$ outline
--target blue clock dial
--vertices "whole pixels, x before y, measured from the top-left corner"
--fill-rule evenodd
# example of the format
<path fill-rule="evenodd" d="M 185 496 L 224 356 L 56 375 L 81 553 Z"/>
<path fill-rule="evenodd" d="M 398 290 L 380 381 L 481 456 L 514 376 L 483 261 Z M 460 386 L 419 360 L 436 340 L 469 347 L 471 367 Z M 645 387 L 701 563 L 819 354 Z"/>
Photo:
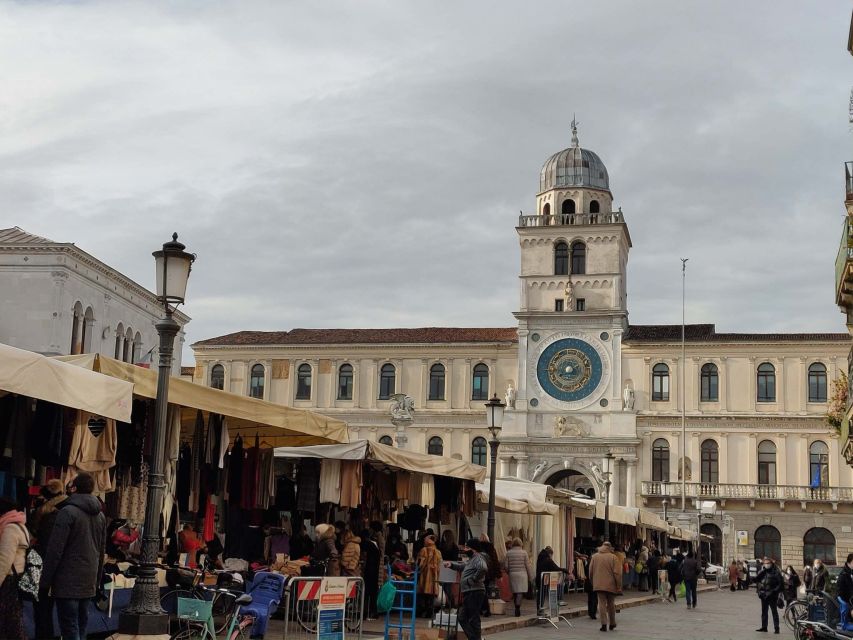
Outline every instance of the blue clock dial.
<path fill-rule="evenodd" d="M 572 402 L 584 399 L 598 387 L 602 377 L 602 363 L 598 352 L 588 343 L 582 340 L 573 338 L 565 338 L 552 343 L 542 352 L 537 365 L 537 374 L 540 385 L 553 398 L 566 402 Z"/>

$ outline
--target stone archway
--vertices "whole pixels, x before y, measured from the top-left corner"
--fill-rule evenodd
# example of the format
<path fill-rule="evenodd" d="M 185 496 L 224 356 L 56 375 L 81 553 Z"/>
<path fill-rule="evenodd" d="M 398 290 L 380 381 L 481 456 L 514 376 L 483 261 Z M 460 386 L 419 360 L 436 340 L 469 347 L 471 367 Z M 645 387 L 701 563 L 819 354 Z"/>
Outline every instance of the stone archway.
<path fill-rule="evenodd" d="M 565 489 L 585 494 L 589 497 L 594 498 L 599 496 L 599 488 L 596 482 L 583 472 L 572 468 L 564 468 L 553 471 L 546 479 L 540 481 L 556 488 Z"/>

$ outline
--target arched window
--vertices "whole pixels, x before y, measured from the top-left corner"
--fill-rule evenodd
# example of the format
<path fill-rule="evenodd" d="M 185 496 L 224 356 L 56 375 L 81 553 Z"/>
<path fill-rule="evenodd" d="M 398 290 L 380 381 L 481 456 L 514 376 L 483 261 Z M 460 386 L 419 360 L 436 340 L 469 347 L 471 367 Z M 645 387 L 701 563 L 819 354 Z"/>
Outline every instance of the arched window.
<path fill-rule="evenodd" d="M 428 449 L 427 454 L 441 456 L 443 455 L 443 442 L 442 437 L 434 436 L 429 439 L 428 444 Z"/>
<path fill-rule="evenodd" d="M 445 366 L 439 363 L 436 363 L 430 367 L 429 386 L 428 400 L 445 400 Z"/>
<path fill-rule="evenodd" d="M 388 446 L 393 446 L 393 441 L 391 437 L 392 436 L 384 435 L 379 438 L 378 442 L 381 444 Z"/>
<path fill-rule="evenodd" d="M 120 359 L 123 352 L 124 328 L 122 323 L 119 323 L 116 330 L 115 344 L 114 357 L 116 360 Z"/>
<path fill-rule="evenodd" d="M 80 335 L 82 330 L 82 326 L 84 322 L 82 305 L 78 300 L 72 309 L 72 324 L 71 341 L 70 354 L 77 354 L 81 353 Z"/>
<path fill-rule="evenodd" d="M 564 242 L 559 242 L 555 245 L 554 252 L 554 275 L 567 275 L 569 271 L 569 254 L 568 245 Z"/>
<path fill-rule="evenodd" d="M 719 452 L 717 442 L 709 439 L 702 442 L 701 447 L 701 482 L 708 484 L 716 484 L 719 480 L 719 470 L 718 466 L 719 460 Z"/>
<path fill-rule="evenodd" d="M 80 341 L 81 347 L 81 353 L 87 353 L 92 351 L 92 344 L 94 324 L 95 321 L 93 307 L 87 307 L 82 322 L 82 328 Z M 131 333 L 130 338 L 132 342 L 133 337 Z"/>
<path fill-rule="evenodd" d="M 652 481 L 657 482 L 669 482 L 670 454 L 669 442 L 666 439 L 660 438 L 653 441 L 652 456 Z"/>
<path fill-rule="evenodd" d="M 260 364 L 254 364 L 250 371 L 249 395 L 254 398 L 263 399 L 264 395 L 264 381 L 265 375 L 264 366 Z"/>
<path fill-rule="evenodd" d="M 140 332 L 136 332 L 133 343 L 132 354 L 132 362 L 135 363 L 140 362 L 141 356 L 142 342 L 142 338 Z"/>
<path fill-rule="evenodd" d="M 701 373 L 700 377 L 701 385 L 701 401 L 706 402 L 715 402 L 719 400 L 718 387 L 718 369 L 716 365 L 712 363 L 706 363 L 701 368 Z"/>
<path fill-rule="evenodd" d="M 551 212 L 551 208 L 549 203 L 545 203 L 543 206 L 542 211 L 542 215 L 545 216 L 550 216 Z M 547 220 L 545 224 L 548 224 Z"/>
<path fill-rule="evenodd" d="M 388 399 L 396 392 L 396 374 L 395 365 L 387 363 L 380 368 L 379 393 L 379 399 L 384 400 Z"/>
<path fill-rule="evenodd" d="M 757 402 L 776 402 L 776 390 L 775 369 L 773 365 L 769 363 L 763 363 L 758 366 L 757 373 Z"/>
<path fill-rule="evenodd" d="M 652 375 L 652 401 L 669 401 L 669 367 L 663 363 L 659 363 L 653 366 Z"/>
<path fill-rule="evenodd" d="M 814 363 L 809 366 L 808 373 L 808 384 L 809 402 L 818 402 L 822 403 L 827 401 L 827 375 L 826 366 L 821 363 Z"/>
<path fill-rule="evenodd" d="M 571 273 L 577 275 L 586 273 L 586 247 L 584 243 L 580 241 L 575 241 L 571 246 Z"/>
<path fill-rule="evenodd" d="M 487 456 L 487 443 L 484 437 L 477 437 L 472 441 L 471 450 L 471 463 L 482 466 L 486 466 Z"/>
<path fill-rule="evenodd" d="M 776 446 L 771 440 L 764 440 L 758 444 L 758 483 L 761 485 L 776 485 Z"/>
<path fill-rule="evenodd" d="M 827 529 L 820 527 L 815 527 L 806 532 L 803 539 L 803 554 L 804 564 L 811 565 L 815 559 L 821 559 L 826 565 L 834 565 L 836 562 L 836 543 L 834 535 Z"/>
<path fill-rule="evenodd" d="M 342 364 L 339 369 L 338 392 L 338 400 L 352 400 L 353 396 L 353 367 L 349 364 Z"/>
<path fill-rule="evenodd" d="M 224 390 L 224 385 L 225 373 L 223 365 L 217 364 L 211 368 L 210 379 L 210 386 L 215 389 Z"/>
<path fill-rule="evenodd" d="M 310 400 L 311 396 L 312 378 L 312 369 L 310 365 L 306 363 L 302 363 L 297 370 L 297 381 L 296 400 Z"/>
<path fill-rule="evenodd" d="M 489 382 L 489 371 L 488 366 L 482 363 L 478 363 L 473 369 L 472 388 L 472 400 L 488 400 Z"/>
<path fill-rule="evenodd" d="M 128 327 L 126 331 L 123 349 L 122 360 L 125 362 L 131 362 L 133 346 L 133 336 L 134 334 L 132 328 Z"/>
<path fill-rule="evenodd" d="M 777 561 L 777 563 L 781 562 L 781 536 L 779 531 L 774 526 L 768 525 L 764 525 L 757 528 L 754 534 L 754 557 L 757 558 L 769 557 Z"/>
<path fill-rule="evenodd" d="M 827 487 L 829 484 L 829 475 L 828 448 L 825 442 L 818 440 L 811 443 L 809 450 L 809 476 L 810 488 L 815 489 L 822 487 Z"/>
<path fill-rule="evenodd" d="M 600 205 L 598 201 L 596 200 L 591 200 L 590 202 L 589 209 L 590 213 L 596 213 L 596 214 L 600 212 Z"/>
<path fill-rule="evenodd" d="M 570 199 L 567 199 L 562 202 L 561 209 L 562 214 L 567 215 L 576 213 L 576 204 L 574 200 Z"/>

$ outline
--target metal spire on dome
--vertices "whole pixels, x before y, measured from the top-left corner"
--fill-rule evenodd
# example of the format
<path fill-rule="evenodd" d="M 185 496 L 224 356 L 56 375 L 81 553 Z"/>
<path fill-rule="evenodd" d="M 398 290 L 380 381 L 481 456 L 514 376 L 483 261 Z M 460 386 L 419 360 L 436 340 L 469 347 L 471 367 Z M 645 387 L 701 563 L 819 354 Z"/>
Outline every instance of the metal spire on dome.
<path fill-rule="evenodd" d="M 573 112 L 573 119 L 571 123 L 572 137 L 572 147 L 579 148 L 579 142 L 577 134 L 577 127 L 579 123 L 576 120 L 575 114 Z"/>

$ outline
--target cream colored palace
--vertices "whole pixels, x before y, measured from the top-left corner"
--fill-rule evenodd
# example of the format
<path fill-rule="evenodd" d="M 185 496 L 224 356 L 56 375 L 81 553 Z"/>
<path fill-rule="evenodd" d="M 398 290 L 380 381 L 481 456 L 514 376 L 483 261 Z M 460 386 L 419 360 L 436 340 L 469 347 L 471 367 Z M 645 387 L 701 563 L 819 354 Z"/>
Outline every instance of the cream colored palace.
<path fill-rule="evenodd" d="M 520 296 L 516 326 L 505 328 L 343 329 L 296 329 L 285 332 L 244 331 L 195 343 L 195 381 L 297 407 L 311 408 L 348 421 L 352 436 L 394 443 L 405 434 L 408 448 L 488 464 L 484 403 L 495 392 L 509 402 L 499 449 L 499 475 L 530 479 L 602 496 L 608 453 L 613 454 L 611 502 L 627 506 L 643 505 L 663 512 L 666 499 L 671 522 L 680 512 L 682 485 L 693 523 L 698 501 L 716 501 L 719 515 L 703 524 L 703 532 L 715 535 L 714 562 L 769 554 L 797 567 L 817 555 L 832 563 L 853 550 L 853 471 L 840 457 L 838 432 L 824 421 L 833 381 L 847 368 L 849 334 L 718 334 L 713 325 L 687 325 L 685 359 L 681 357 L 681 325 L 638 326 L 628 324 L 627 269 L 631 240 L 622 209 L 613 211 L 608 172 L 597 154 L 580 147 L 575 126 L 571 146 L 547 159 L 541 171 L 535 214 L 519 216 L 516 229 L 521 249 Z M 390 423 L 389 398 L 399 392 L 414 398 L 415 423 L 402 435 Z M 682 375 L 686 420 L 684 485 L 680 476 L 682 442 Z"/>

